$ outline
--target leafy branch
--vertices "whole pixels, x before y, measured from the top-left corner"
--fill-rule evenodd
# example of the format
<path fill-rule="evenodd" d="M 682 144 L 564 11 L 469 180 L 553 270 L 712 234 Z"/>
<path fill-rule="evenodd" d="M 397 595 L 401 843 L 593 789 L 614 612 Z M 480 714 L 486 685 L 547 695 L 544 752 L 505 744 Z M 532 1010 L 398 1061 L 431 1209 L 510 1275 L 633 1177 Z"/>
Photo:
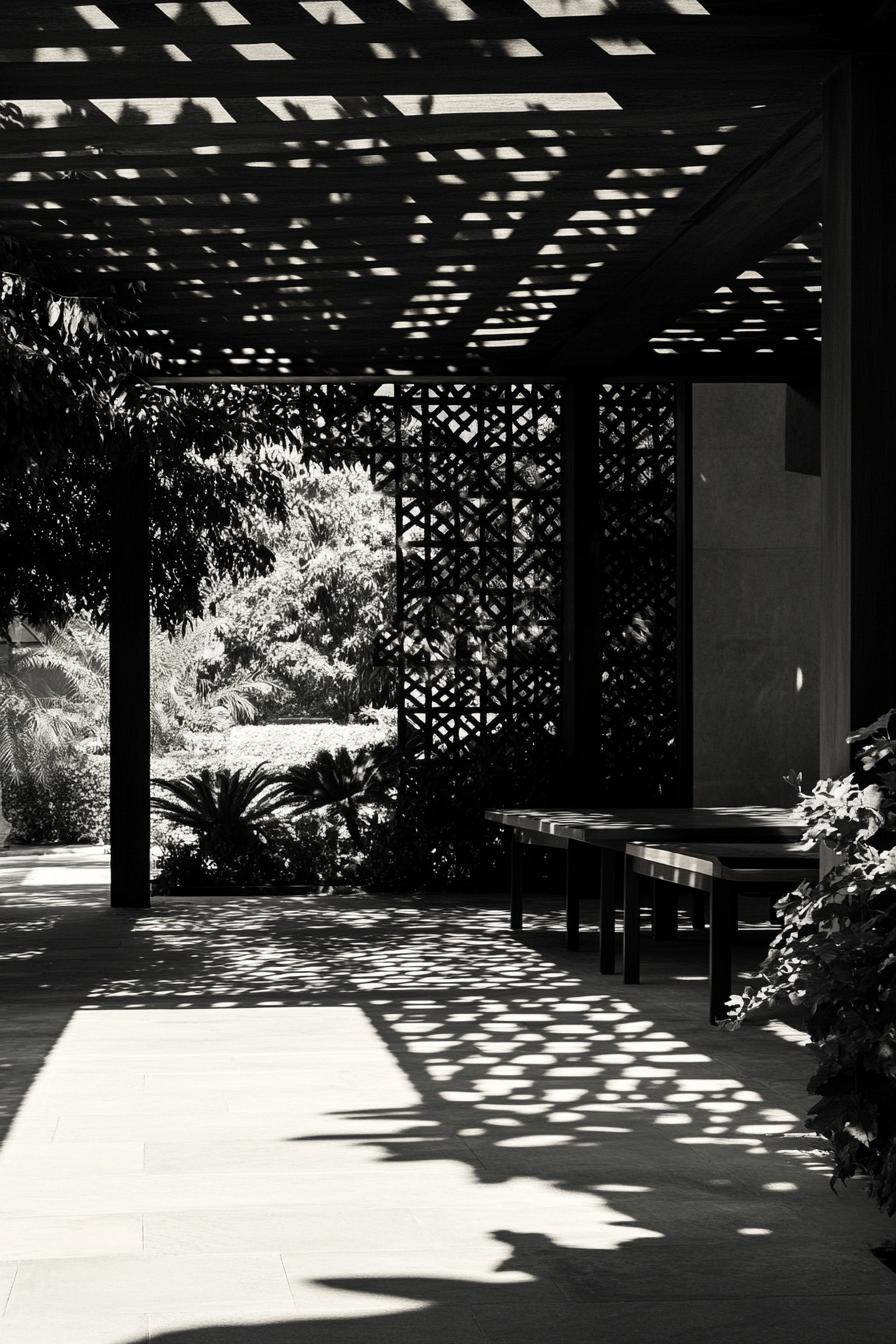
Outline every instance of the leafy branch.
<path fill-rule="evenodd" d="M 843 778 L 821 780 L 808 795 L 801 792 L 797 812 L 804 822 L 806 846 L 822 843 L 837 856 L 835 864 L 815 883 L 805 883 L 778 903 L 784 924 L 772 943 L 756 985 L 732 1000 L 731 1025 L 738 1025 L 760 1008 L 790 1004 L 799 1006 L 818 1059 L 807 1089 L 818 1097 L 808 1116 L 808 1126 L 828 1140 L 833 1158 L 832 1184 L 859 1175 L 884 1210 L 896 1213 L 896 847 L 896 710 L 890 710 L 869 726 L 850 735 L 866 784 L 854 772 Z"/>

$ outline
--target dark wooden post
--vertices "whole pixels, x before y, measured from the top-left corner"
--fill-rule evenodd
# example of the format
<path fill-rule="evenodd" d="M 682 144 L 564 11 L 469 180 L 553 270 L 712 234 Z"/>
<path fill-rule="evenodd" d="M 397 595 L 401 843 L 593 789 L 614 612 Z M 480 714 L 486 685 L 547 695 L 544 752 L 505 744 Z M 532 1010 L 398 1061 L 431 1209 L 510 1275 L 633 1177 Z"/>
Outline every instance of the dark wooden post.
<path fill-rule="evenodd" d="M 600 715 L 601 699 L 599 630 L 600 624 L 599 582 L 601 529 L 597 515 L 596 444 L 596 409 L 593 378 L 575 377 L 566 382 L 563 405 L 563 742 L 568 803 L 579 808 L 597 803 L 599 788 Z"/>
<path fill-rule="evenodd" d="M 892 151 L 896 126 L 896 89 L 890 56 L 852 56 L 829 81 L 824 94 L 824 233 L 821 451 L 822 484 L 821 774 L 837 774 L 850 766 L 844 739 L 848 731 L 873 719 L 896 702 L 896 553 L 893 548 L 896 457 L 892 438 L 896 429 L 896 326 L 892 309 L 896 290 L 896 160 Z"/>
<path fill-rule="evenodd" d="M 109 641 L 110 709 L 110 776 L 111 904 L 116 907 L 147 907 L 150 903 L 150 726 L 149 721 L 150 675 L 149 568 L 150 559 L 148 462 L 144 451 L 128 447 L 121 453 L 113 469 Z"/>
<path fill-rule="evenodd" d="M 680 383 L 676 393 L 676 604 L 677 696 L 675 805 L 690 807 L 693 802 L 694 776 L 693 589 L 693 388 L 692 383 Z"/>

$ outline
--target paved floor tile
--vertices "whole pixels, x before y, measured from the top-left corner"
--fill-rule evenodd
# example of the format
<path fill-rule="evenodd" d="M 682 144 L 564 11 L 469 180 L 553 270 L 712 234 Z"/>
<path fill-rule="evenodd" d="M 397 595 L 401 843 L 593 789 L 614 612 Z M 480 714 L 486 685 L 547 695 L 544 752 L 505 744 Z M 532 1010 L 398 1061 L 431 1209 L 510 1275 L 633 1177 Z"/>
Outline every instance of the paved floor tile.
<path fill-rule="evenodd" d="M 148 1317 L 143 1314 L 119 1318 L 100 1316 L 86 1322 L 76 1323 L 54 1320 L 50 1327 L 44 1319 L 38 1323 L 16 1322 L 0 1317 L 0 1344 L 146 1344 L 150 1337 Z"/>
<path fill-rule="evenodd" d="M 142 1221 L 139 1215 L 128 1216 L 12 1217 L 0 1215 L 0 1258 L 36 1259 L 141 1253 L 143 1247 Z"/>
<path fill-rule="evenodd" d="M 13 1287 L 17 1272 L 17 1264 L 12 1260 L 0 1261 L 0 1314 L 2 1314 L 2 1309 L 8 1302 Z"/>
<path fill-rule="evenodd" d="M 192 1252 L 269 1252 L 286 1253 L 304 1250 L 343 1251 L 366 1250 L 372 1245 L 389 1250 L 413 1251 L 422 1244 L 435 1244 L 409 1209 L 364 1208 L 356 1202 L 339 1205 L 281 1207 L 263 1206 L 146 1215 L 144 1222 L 144 1244 L 147 1252 L 176 1255 Z"/>
<path fill-rule="evenodd" d="M 138 1310 L 177 1305 L 255 1302 L 289 1304 L 289 1294 L 281 1259 L 275 1255 L 184 1255 L 178 1257 L 138 1256 L 31 1261 L 20 1263 L 5 1315 L 12 1320 L 62 1320 L 72 1322 Z"/>
<path fill-rule="evenodd" d="M 855 1186 L 839 1197 L 827 1189 L 828 1158 L 802 1124 L 808 1058 L 792 1025 L 768 1020 L 731 1035 L 705 1024 L 705 946 L 686 936 L 660 949 L 645 939 L 643 985 L 628 987 L 598 973 L 591 930 L 578 957 L 565 952 L 559 904 L 534 900 L 522 935 L 510 935 L 500 904 L 406 897 L 276 897 L 160 902 L 149 912 L 109 912 L 101 898 L 48 872 L 45 905 L 35 859 L 16 860 L 29 883 L 17 897 L 0 856 L 0 933 L 14 954 L 0 1022 L 0 1105 L 18 1118 L 0 1162 L 0 1344 L 407 1344 L 717 1344 L 893 1344 L 896 1279 L 870 1252 L 893 1230 Z M 738 972 L 748 969 L 756 948 L 740 946 Z"/>
<path fill-rule="evenodd" d="M 34 1175 L 44 1176 L 74 1172 L 82 1174 L 137 1174 L 144 1169 L 144 1145 L 138 1142 L 58 1142 L 40 1143 L 10 1138 L 0 1152 L 0 1183 Z"/>

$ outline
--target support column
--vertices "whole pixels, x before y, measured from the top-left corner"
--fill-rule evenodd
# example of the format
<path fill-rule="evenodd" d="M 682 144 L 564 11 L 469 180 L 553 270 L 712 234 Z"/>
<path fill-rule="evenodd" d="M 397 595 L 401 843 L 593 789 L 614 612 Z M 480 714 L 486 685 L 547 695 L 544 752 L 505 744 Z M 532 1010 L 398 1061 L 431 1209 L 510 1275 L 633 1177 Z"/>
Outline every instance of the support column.
<path fill-rule="evenodd" d="M 821 774 L 827 776 L 850 768 L 845 735 L 896 704 L 896 556 L 893 547 L 896 488 L 896 324 L 892 315 L 896 288 L 896 162 L 892 149 L 896 123 L 896 91 L 889 56 L 851 57 L 827 83 L 824 113 L 824 215 L 821 449 L 822 473 Z"/>
<path fill-rule="evenodd" d="M 109 639 L 110 733 L 111 904 L 115 907 L 147 907 L 150 903 L 150 632 L 149 609 L 150 560 L 148 463 L 145 452 L 128 447 L 122 451 L 113 471 Z"/>
<path fill-rule="evenodd" d="M 599 591 L 601 529 L 597 515 L 596 455 L 596 413 L 593 378 L 570 377 L 564 392 L 563 413 L 563 740 L 566 780 L 566 801 L 573 807 L 595 805 L 599 800 L 600 701 Z"/>

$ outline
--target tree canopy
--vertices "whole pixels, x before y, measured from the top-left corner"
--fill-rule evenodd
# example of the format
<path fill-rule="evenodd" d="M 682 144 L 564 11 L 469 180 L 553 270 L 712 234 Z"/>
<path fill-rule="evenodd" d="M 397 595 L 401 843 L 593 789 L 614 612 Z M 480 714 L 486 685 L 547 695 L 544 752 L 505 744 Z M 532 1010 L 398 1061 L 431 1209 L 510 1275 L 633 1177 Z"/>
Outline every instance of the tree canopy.
<path fill-rule="evenodd" d="M 21 616 L 59 626 L 78 611 L 102 625 L 108 620 L 109 543 L 113 466 L 146 456 L 151 464 L 152 610 L 162 627 L 171 632 L 203 611 L 207 591 L 222 574 L 235 581 L 266 572 L 275 563 L 272 551 L 244 522 L 252 512 L 282 522 L 287 517 L 285 484 L 295 457 L 278 445 L 293 443 L 298 412 L 287 388 L 198 386 L 173 390 L 148 382 L 155 369 L 124 309 L 107 300 L 90 301 L 51 289 L 15 252 L 0 258 L 0 431 L 6 446 L 0 471 L 0 623 Z"/>
<path fill-rule="evenodd" d="M 366 471 L 359 467 L 335 467 L 327 471 L 316 465 L 300 465 L 287 484 L 287 522 L 282 528 L 260 522 L 260 539 L 276 553 L 276 562 L 266 574 L 230 590 L 220 587 L 216 601 L 216 626 L 225 653 L 220 671 L 229 681 L 247 675 L 263 675 L 279 685 L 281 709 L 346 718 L 366 705 L 381 706 L 390 702 L 394 692 L 390 674 L 376 657 L 382 632 L 394 623 L 395 536 L 392 502 L 375 490 Z"/>

